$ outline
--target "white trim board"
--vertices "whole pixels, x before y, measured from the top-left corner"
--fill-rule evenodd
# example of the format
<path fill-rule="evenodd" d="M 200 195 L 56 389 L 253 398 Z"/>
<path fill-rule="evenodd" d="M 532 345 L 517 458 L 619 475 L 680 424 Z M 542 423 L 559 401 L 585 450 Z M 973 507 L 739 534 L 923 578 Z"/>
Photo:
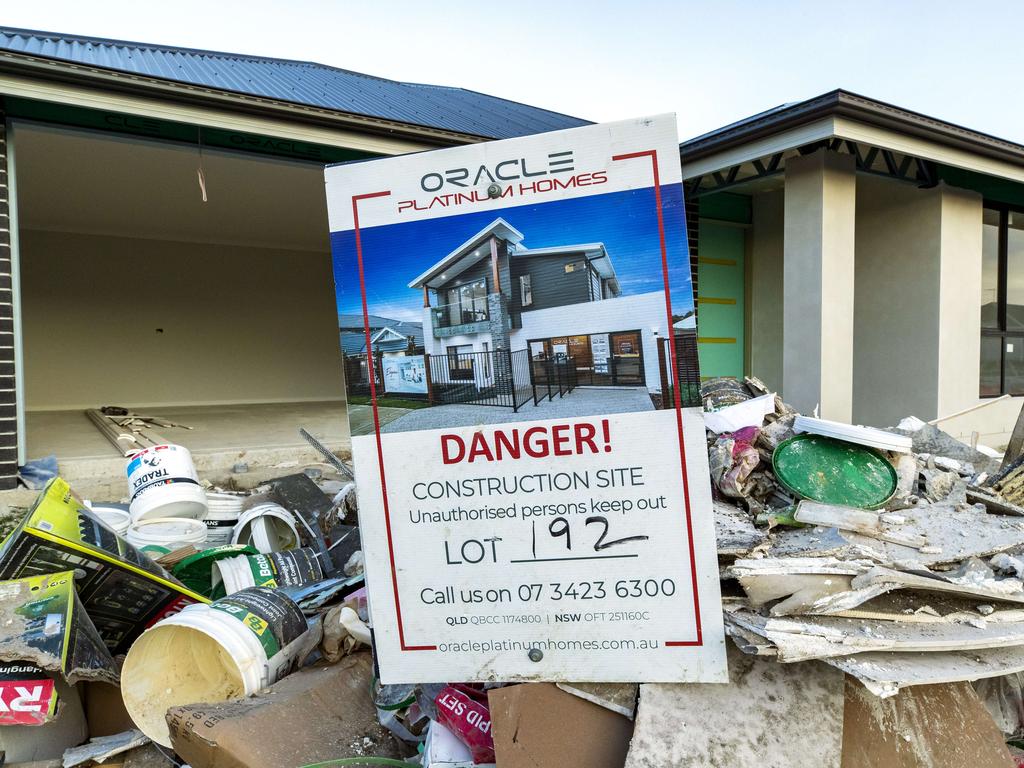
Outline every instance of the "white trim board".
<path fill-rule="evenodd" d="M 113 93 L 97 89 L 64 84 L 58 85 L 10 75 L 0 75 L 0 94 L 74 106 L 146 116 L 158 119 L 244 132 L 387 155 L 393 155 L 430 149 L 433 145 L 402 139 L 395 139 L 363 134 L 350 130 L 304 126 L 285 120 L 242 115 L 226 110 L 181 105 L 157 98 L 146 98 Z"/>

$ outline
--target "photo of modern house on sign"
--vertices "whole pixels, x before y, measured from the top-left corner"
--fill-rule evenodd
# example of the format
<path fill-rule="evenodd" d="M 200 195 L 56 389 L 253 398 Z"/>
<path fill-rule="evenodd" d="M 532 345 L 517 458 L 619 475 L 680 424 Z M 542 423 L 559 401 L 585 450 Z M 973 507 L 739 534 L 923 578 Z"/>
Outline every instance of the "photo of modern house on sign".
<path fill-rule="evenodd" d="M 341 328 L 350 409 L 369 404 L 372 375 L 382 433 L 456 426 L 674 408 L 677 383 L 683 405 L 698 404 L 699 378 L 693 298 L 681 199 L 665 201 L 660 229 L 650 189 L 599 194 L 600 175 L 592 195 L 527 205 L 511 205 L 497 212 L 476 212 L 372 228 L 361 232 L 363 244 L 388 258 L 363 262 L 364 278 L 374 289 L 367 291 L 368 328 L 362 328 L 362 297 L 352 282 L 339 281 L 339 317 L 349 322 Z M 374 422 L 368 418 L 354 422 L 354 435 L 372 432 Z M 671 298 L 671 325 L 666 310 L 666 276 Z M 665 261 L 658 231 L 664 230 Z"/>

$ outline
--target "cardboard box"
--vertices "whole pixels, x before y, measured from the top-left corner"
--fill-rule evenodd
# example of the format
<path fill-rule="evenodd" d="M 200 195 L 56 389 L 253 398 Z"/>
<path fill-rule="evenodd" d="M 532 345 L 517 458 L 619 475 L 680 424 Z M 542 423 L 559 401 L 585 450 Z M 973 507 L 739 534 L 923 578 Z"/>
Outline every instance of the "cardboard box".
<path fill-rule="evenodd" d="M 115 735 L 136 727 L 126 710 L 121 692 L 118 686 L 100 682 L 89 682 L 84 685 L 84 698 L 90 738 Z"/>
<path fill-rule="evenodd" d="M 1009 753 L 1002 734 L 969 682 L 914 686 L 903 689 L 896 696 L 880 699 L 851 677 L 846 677 L 843 730 L 842 768 L 1012 768 L 1015 764 Z"/>
<path fill-rule="evenodd" d="M 115 663 L 83 608 L 75 591 L 73 571 L 56 573 L 0 582 L 0 660 L 0 726 L 33 726 L 50 722 L 58 716 L 61 698 L 58 693 L 63 681 L 72 685 L 82 681 L 97 680 L 117 683 L 118 677 Z M 73 696 L 76 708 L 81 709 L 77 691 Z"/>
<path fill-rule="evenodd" d="M 300 670 L 253 697 L 212 704 L 195 704 L 171 708 L 166 715 L 174 751 L 193 768 L 248 768 L 252 766 L 273 766 L 277 768 L 298 768 L 310 764 L 344 757 L 375 756 L 402 758 L 405 750 L 379 722 L 371 696 L 372 660 L 368 651 L 345 658 L 334 666 L 311 667 Z"/>
<path fill-rule="evenodd" d="M 633 730 L 633 723 L 621 715 L 561 690 L 552 683 L 516 685 L 490 691 L 488 696 L 497 764 L 503 768 L 623 768 Z"/>
<path fill-rule="evenodd" d="M 14 579 L 65 571 L 76 571 L 75 585 L 82 603 L 102 639 L 114 655 L 126 653 L 132 642 L 147 628 L 166 616 L 177 612 L 190 603 L 210 601 L 184 587 L 166 571 L 115 533 L 88 510 L 63 479 L 56 478 L 42 491 L 23 522 L 8 536 L 0 549 L 0 579 Z"/>

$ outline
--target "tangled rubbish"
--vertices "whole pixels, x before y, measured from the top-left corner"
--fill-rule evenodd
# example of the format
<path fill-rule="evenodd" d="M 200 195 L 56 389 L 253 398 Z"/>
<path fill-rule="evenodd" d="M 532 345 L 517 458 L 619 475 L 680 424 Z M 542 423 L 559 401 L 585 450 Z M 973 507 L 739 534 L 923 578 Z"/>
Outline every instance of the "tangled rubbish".
<path fill-rule="evenodd" d="M 801 416 L 756 380 L 707 382 L 704 387 L 708 451 L 729 654 L 730 684 L 438 682 L 434 684 L 380 685 L 375 676 L 354 489 L 345 467 L 279 477 L 245 493 L 204 486 L 183 449 L 151 447 L 131 457 L 127 473 L 133 480 L 126 502 L 86 503 L 59 477 L 50 481 L 0 552 L 0 739 L 9 765 L 310 766 L 321 764 L 377 765 L 643 768 L 767 763 L 776 766 L 1010 766 L 1024 725 L 1024 456 L 1001 459 L 957 441 L 936 428 L 911 417 L 884 431 Z"/>

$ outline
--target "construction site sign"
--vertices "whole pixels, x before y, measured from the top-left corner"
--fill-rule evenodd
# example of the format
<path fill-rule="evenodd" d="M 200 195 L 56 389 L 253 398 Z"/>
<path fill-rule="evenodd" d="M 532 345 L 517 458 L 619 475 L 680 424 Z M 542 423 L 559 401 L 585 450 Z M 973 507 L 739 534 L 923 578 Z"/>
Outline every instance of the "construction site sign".
<path fill-rule="evenodd" d="M 330 167 L 326 172 L 329 218 L 364 553 L 376 653 L 382 682 L 518 680 L 720 682 L 727 681 L 716 550 L 696 352 L 696 328 L 675 118 L 665 115 Z"/>

